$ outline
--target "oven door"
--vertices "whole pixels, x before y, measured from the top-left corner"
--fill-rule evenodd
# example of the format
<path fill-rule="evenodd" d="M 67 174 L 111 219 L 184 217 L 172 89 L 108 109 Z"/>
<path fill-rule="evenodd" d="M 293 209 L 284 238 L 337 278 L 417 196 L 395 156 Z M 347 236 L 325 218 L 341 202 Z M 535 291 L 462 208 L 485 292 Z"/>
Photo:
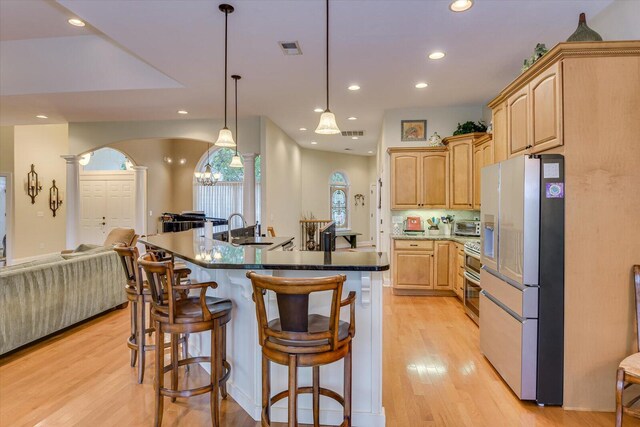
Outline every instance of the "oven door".
<path fill-rule="evenodd" d="M 466 270 L 464 274 L 464 301 L 465 311 L 474 322 L 478 325 L 480 314 L 480 294 L 481 290 L 479 277 L 477 277 L 470 271 Z"/>
<path fill-rule="evenodd" d="M 465 259 L 465 270 L 469 271 L 476 276 L 480 277 L 481 263 L 479 255 L 469 252 L 468 249 L 464 249 Z"/>

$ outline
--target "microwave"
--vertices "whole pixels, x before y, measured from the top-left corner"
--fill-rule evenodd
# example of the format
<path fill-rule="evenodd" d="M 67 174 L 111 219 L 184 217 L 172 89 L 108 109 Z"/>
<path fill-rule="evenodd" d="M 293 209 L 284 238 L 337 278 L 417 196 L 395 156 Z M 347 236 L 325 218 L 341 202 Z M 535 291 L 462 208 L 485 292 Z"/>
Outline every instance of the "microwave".
<path fill-rule="evenodd" d="M 481 225 L 480 221 L 474 220 L 463 220 L 459 221 L 454 221 L 454 234 L 462 236 L 480 236 L 480 229 Z"/>

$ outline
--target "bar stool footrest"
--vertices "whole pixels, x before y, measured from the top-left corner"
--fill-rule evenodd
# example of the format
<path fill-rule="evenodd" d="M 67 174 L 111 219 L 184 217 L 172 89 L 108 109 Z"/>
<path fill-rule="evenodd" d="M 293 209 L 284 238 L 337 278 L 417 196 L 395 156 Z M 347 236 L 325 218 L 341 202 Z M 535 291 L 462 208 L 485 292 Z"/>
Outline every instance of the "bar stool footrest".
<path fill-rule="evenodd" d="M 181 390 L 174 390 L 162 387 L 160 390 L 160 394 L 167 397 L 176 398 L 187 398 L 211 392 L 213 387 L 209 384 L 191 389 Z"/>

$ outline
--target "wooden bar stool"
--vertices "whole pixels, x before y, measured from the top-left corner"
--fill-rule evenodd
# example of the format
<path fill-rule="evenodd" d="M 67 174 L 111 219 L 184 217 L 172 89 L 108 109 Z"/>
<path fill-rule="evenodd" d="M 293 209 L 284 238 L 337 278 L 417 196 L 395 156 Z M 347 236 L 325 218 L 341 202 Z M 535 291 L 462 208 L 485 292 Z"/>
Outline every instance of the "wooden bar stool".
<path fill-rule="evenodd" d="M 150 312 L 151 294 L 147 282 L 143 280 L 142 271 L 138 264 L 139 252 L 137 247 L 120 244 L 113 247 L 120 257 L 126 279 L 125 291 L 131 306 L 131 334 L 127 341 L 127 345 L 131 351 L 131 366 L 138 364 L 138 383 L 142 383 L 144 378 L 146 352 L 155 350 L 155 345 L 147 344 L 145 334 L 152 335 L 154 328 L 146 326 L 146 317 L 147 307 Z M 181 277 L 188 277 L 190 270 L 184 266 L 175 270 Z M 183 357 L 187 357 L 188 350 L 186 337 L 182 337 L 180 341 L 182 345 Z"/>
<path fill-rule="evenodd" d="M 160 426 L 162 421 L 164 396 L 169 396 L 173 402 L 177 397 L 189 397 L 209 393 L 213 426 L 219 426 L 219 393 L 222 389 L 222 397 L 226 397 L 226 382 L 230 374 L 230 366 L 226 359 L 225 328 L 231 317 L 232 304 L 230 300 L 206 296 L 207 288 L 217 289 L 217 283 L 213 282 L 198 283 L 192 281 L 180 282 L 176 275 L 172 261 L 156 261 L 154 253 L 147 253 L 139 258 L 138 262 L 145 271 L 152 299 L 151 317 L 155 325 L 156 335 L 156 368 L 154 384 L 155 396 L 155 411 L 154 426 Z M 211 330 L 211 356 L 178 358 L 178 339 L 181 334 L 196 333 Z M 182 390 L 178 390 L 178 367 L 194 363 L 211 363 L 211 383 L 195 388 Z M 171 334 L 171 364 L 164 366 L 164 333 Z M 164 373 L 171 371 L 171 388 L 164 387 Z M 188 296 L 190 290 L 200 289 L 199 296 Z M 187 298 L 177 298 L 178 292 L 186 292 Z"/>
<path fill-rule="evenodd" d="M 346 276 L 342 275 L 320 278 L 282 278 L 258 275 L 254 272 L 248 272 L 247 277 L 251 279 L 258 323 L 260 345 L 262 346 L 262 405 L 261 426 L 270 426 L 270 405 L 288 396 L 288 426 L 292 427 L 297 426 L 297 395 L 303 393 L 313 393 L 313 426 L 319 427 L 319 405 L 320 395 L 332 398 L 343 406 L 343 421 L 340 426 L 351 426 L 352 356 L 352 340 L 355 334 L 355 292 L 350 292 L 345 300 L 341 300 L 342 289 Z M 344 397 L 334 391 L 320 387 L 320 366 L 334 362 L 344 358 Z M 270 361 L 289 367 L 288 389 L 270 397 Z M 332 291 L 332 297 L 329 317 L 316 314 L 308 314 L 310 293 Z M 268 321 L 264 299 L 266 291 L 275 291 L 280 318 Z M 297 367 L 313 367 L 313 385 L 309 387 L 297 387 Z M 350 323 L 340 321 L 340 308 L 350 305 Z"/>

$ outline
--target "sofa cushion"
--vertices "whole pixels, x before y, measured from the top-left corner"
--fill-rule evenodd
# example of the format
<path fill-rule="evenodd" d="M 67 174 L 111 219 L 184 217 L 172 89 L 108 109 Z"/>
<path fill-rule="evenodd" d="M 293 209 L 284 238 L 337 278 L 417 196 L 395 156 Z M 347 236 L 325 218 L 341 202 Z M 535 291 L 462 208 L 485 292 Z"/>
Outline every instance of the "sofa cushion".
<path fill-rule="evenodd" d="M 69 253 L 61 253 L 61 257 L 66 260 L 74 259 L 91 255 L 98 254 L 114 250 L 111 247 L 97 246 L 97 247 L 76 252 L 76 251 Z"/>
<path fill-rule="evenodd" d="M 15 271 L 36 266 L 52 263 L 63 261 L 65 259 L 59 254 L 54 254 L 52 255 L 48 255 L 34 260 L 21 263 L 10 266 L 7 266 L 0 268 L 0 273 L 12 272 Z"/>
<path fill-rule="evenodd" d="M 110 231 L 103 245 L 110 247 L 116 244 L 123 244 L 126 246 L 130 246 L 134 239 L 135 233 L 135 229 L 125 228 L 115 228 Z"/>

